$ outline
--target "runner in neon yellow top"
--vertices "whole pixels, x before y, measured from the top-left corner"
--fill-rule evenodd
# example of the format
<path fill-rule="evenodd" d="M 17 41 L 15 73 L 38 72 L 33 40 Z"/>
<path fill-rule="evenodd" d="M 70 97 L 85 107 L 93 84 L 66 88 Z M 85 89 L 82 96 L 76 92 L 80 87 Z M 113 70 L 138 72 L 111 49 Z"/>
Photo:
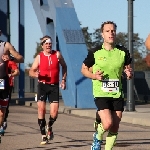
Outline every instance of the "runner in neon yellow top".
<path fill-rule="evenodd" d="M 104 46 L 102 44 L 102 48 L 93 53 L 94 61 L 95 59 L 95 64 L 93 64 L 93 73 L 94 73 L 98 70 L 104 71 L 103 72 L 103 80 L 101 81 L 97 80 L 93 80 L 93 93 L 94 97 L 109 97 L 118 98 L 121 96 L 122 92 L 122 87 L 121 80 L 122 72 L 124 67 L 125 61 L 127 62 L 130 62 L 130 58 L 129 55 L 124 47 L 118 46 L 117 46 L 112 50 L 111 51 L 105 50 Z M 126 61 L 125 59 L 125 55 L 126 57 Z M 113 57 L 113 61 L 112 59 Z"/>
<path fill-rule="evenodd" d="M 100 115 L 101 123 L 97 125 L 97 131 L 94 133 L 93 138 L 93 143 L 91 149 L 92 150 L 100 150 L 101 148 L 101 142 L 103 134 L 107 131 L 108 131 L 108 135 L 106 138 L 105 150 L 112 150 L 112 149 L 117 138 L 118 131 L 120 122 L 124 108 L 124 100 L 122 92 L 121 76 L 123 71 L 127 74 L 127 79 L 131 79 L 132 77 L 132 69 L 130 66 L 131 61 L 130 54 L 128 50 L 122 46 L 119 46 L 115 45 L 116 31 L 117 26 L 114 22 L 108 21 L 109 22 L 104 22 L 101 26 L 101 34 L 104 40 L 103 45 L 98 49 L 89 52 L 83 63 L 81 71 L 83 75 L 87 77 L 92 79 L 93 83 L 93 93 L 96 106 L 97 106 L 98 113 L 99 117 Z M 93 72 L 91 72 L 91 67 L 93 68 Z"/>

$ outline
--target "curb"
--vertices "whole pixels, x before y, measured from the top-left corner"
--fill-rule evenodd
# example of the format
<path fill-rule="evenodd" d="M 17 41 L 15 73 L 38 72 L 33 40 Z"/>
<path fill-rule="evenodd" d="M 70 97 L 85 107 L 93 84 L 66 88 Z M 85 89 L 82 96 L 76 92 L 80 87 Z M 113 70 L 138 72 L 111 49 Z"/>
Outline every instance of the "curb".
<path fill-rule="evenodd" d="M 129 123 L 134 125 L 138 125 L 150 127 L 150 119 L 149 121 L 150 114 L 149 112 L 145 113 L 147 112 L 141 113 L 143 112 L 139 112 L 135 111 L 137 112 L 124 112 L 123 114 L 123 118 L 122 116 L 121 122 L 125 123 Z M 61 113 L 72 115 L 76 115 L 77 116 L 91 118 L 95 119 L 96 113 L 95 115 L 96 109 L 79 109 L 68 107 L 63 106 L 59 106 L 59 108 L 58 112 Z M 18 105 L 22 105 L 24 104 L 26 106 L 30 107 L 37 108 L 37 105 L 35 101 L 29 101 L 21 102 L 18 100 L 16 100 L 16 104 Z M 46 105 L 46 110 L 49 110 L 49 105 Z"/>
<path fill-rule="evenodd" d="M 135 125 L 145 126 L 150 127 L 150 119 L 149 121 L 150 114 L 149 113 L 145 113 L 139 112 L 135 111 L 137 112 L 124 112 L 123 114 L 123 118 L 122 116 L 121 122 L 128 123 Z"/>

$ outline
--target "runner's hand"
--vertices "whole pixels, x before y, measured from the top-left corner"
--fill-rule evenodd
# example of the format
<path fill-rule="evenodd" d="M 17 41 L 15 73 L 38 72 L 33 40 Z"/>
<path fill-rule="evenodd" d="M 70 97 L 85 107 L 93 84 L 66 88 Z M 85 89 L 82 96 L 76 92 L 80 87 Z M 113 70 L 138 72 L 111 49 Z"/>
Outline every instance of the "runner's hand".
<path fill-rule="evenodd" d="M 39 74 L 39 72 L 38 71 L 34 71 L 33 70 L 32 75 L 31 77 L 36 78 L 38 78 Z"/>
<path fill-rule="evenodd" d="M 3 62 L 4 61 L 8 61 L 10 59 L 9 55 L 4 55 L 6 54 L 2 55 Z"/>
<path fill-rule="evenodd" d="M 127 67 L 124 71 L 126 73 L 127 77 L 127 79 L 131 80 L 129 79 L 131 79 L 133 75 L 133 71 L 131 67 Z"/>
<path fill-rule="evenodd" d="M 103 80 L 103 75 L 104 77 L 103 73 L 105 72 L 99 70 L 97 71 L 96 71 L 95 75 L 95 79 L 98 80 Z"/>
<path fill-rule="evenodd" d="M 67 89 L 66 88 L 66 83 L 63 79 L 60 84 L 60 88 L 63 90 Z"/>

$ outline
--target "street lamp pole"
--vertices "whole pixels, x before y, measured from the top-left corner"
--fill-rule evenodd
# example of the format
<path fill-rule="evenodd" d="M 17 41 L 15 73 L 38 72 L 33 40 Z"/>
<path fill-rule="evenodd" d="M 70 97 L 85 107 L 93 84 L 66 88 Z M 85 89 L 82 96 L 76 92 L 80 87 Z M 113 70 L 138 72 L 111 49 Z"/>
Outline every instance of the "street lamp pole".
<path fill-rule="evenodd" d="M 128 47 L 131 57 L 132 57 L 132 61 L 131 66 L 133 69 L 134 71 L 134 65 L 133 50 L 133 1 L 135 0 L 128 0 Z M 126 111 L 135 111 L 135 107 L 134 92 L 134 77 L 133 79 L 127 80 L 127 96 L 126 107 Z"/>

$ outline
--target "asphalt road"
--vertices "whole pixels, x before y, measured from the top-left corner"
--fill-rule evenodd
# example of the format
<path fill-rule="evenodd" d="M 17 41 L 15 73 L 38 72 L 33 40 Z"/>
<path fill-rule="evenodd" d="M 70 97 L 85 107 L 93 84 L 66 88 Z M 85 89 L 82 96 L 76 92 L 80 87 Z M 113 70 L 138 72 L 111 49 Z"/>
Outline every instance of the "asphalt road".
<path fill-rule="evenodd" d="M 53 129 L 55 137 L 53 141 L 46 145 L 40 145 L 41 137 L 39 129 L 37 122 L 37 111 L 35 108 L 22 106 L 10 106 L 10 112 L 8 120 L 8 127 L 5 134 L 2 138 L 2 142 L 0 145 L 0 150 L 67 150 L 65 149 L 72 150 L 89 150 L 92 142 L 92 135 L 94 131 L 93 126 L 94 119 L 75 116 L 64 114 L 59 114 L 58 120 L 55 123 Z M 113 150 L 150 150 L 150 128 L 146 128 L 141 126 L 137 126 L 129 124 L 125 124 L 121 123 L 120 127 L 120 131 L 118 137 L 117 145 L 115 146 Z M 46 116 L 48 122 L 48 111 Z M 103 150 L 104 145 L 102 145 L 102 150 Z"/>

